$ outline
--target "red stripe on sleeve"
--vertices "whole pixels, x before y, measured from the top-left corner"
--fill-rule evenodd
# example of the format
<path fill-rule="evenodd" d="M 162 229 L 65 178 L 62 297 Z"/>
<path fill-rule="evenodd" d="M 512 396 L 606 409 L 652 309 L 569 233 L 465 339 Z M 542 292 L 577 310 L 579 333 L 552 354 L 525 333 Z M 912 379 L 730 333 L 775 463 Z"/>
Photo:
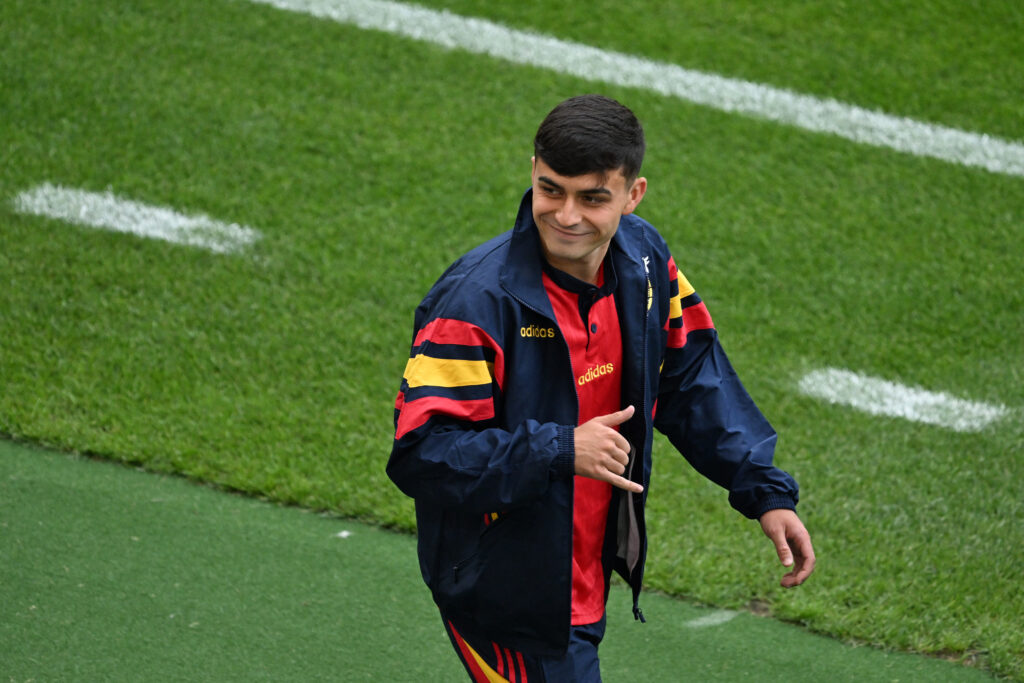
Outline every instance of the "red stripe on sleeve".
<path fill-rule="evenodd" d="M 668 336 L 666 344 L 668 348 L 678 349 L 685 346 L 686 340 L 683 328 L 676 328 L 668 327 Z"/>
<path fill-rule="evenodd" d="M 434 415 L 447 415 L 461 420 L 478 421 L 494 418 L 495 413 L 492 399 L 482 399 L 461 401 L 449 398 L 428 396 L 414 401 L 408 401 L 404 403 L 397 422 L 395 438 L 399 439 L 409 432 L 424 424 Z"/>
<path fill-rule="evenodd" d="M 678 269 L 673 256 L 669 255 L 668 265 L 669 277 L 670 281 L 676 281 L 677 279 Z"/>
<path fill-rule="evenodd" d="M 695 330 L 714 329 L 714 325 L 711 317 L 704 303 L 701 302 L 692 306 L 683 309 L 682 313 L 683 323 L 683 329 L 686 335 Z"/>
<path fill-rule="evenodd" d="M 682 349 L 687 342 L 687 335 L 691 332 L 698 330 L 714 329 L 713 321 L 704 303 L 700 302 L 682 310 L 682 327 L 669 327 L 667 344 L 668 348 Z"/>

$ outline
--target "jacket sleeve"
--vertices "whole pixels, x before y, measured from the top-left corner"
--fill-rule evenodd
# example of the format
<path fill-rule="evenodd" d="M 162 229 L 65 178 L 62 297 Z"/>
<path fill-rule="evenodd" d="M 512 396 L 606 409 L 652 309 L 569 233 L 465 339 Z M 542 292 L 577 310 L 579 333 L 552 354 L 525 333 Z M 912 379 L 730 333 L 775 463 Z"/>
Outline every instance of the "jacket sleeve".
<path fill-rule="evenodd" d="M 757 518 L 769 510 L 777 508 L 795 509 L 798 498 L 798 486 L 791 476 L 772 464 L 777 435 L 744 388 L 721 346 L 709 312 L 686 278 L 678 272 L 674 260 L 668 257 L 669 312 L 665 328 L 667 339 L 656 408 L 655 425 L 701 474 L 728 490 L 730 504 L 748 518 Z"/>
<path fill-rule="evenodd" d="M 505 380 L 505 354 L 499 343 L 478 325 L 453 317 L 438 317 L 417 328 L 396 403 L 394 443 L 387 468 L 388 475 L 403 492 L 416 499 L 441 507 L 484 513 L 506 511 L 542 495 L 554 480 L 572 475 L 574 446 L 572 427 L 529 420 L 506 428 L 497 418 Z"/>

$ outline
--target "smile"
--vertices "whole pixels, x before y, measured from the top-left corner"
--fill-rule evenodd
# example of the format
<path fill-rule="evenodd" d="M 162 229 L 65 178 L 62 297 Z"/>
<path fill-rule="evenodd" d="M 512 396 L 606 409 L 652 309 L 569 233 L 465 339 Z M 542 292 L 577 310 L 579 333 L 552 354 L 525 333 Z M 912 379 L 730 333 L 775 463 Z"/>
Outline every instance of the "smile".
<path fill-rule="evenodd" d="M 547 227 L 557 236 L 563 239 L 571 240 L 575 240 L 587 237 L 590 233 L 586 232 L 579 232 L 565 229 L 553 224 L 549 222 L 546 222 Z"/>

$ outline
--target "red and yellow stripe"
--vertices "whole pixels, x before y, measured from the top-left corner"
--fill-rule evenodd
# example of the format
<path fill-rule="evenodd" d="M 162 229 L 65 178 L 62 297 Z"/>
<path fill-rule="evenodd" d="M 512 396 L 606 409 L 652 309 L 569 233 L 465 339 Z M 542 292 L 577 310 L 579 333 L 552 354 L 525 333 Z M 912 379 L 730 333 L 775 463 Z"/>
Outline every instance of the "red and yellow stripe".
<path fill-rule="evenodd" d="M 449 621 L 448 626 L 461 658 L 469 671 L 475 683 L 529 683 L 525 661 L 522 653 L 508 648 L 503 648 L 496 643 L 491 642 L 494 652 L 493 663 L 489 662 L 468 643 L 459 633 L 453 624 Z"/>
<path fill-rule="evenodd" d="M 685 346 L 690 332 L 697 330 L 714 329 L 714 325 L 708 310 L 684 275 L 678 270 L 673 258 L 670 257 L 668 263 L 670 286 L 669 314 L 665 326 L 668 336 L 667 344 L 669 348 L 680 349 Z"/>
<path fill-rule="evenodd" d="M 435 416 L 445 416 L 468 421 L 480 421 L 493 418 L 495 414 L 492 383 L 497 382 L 499 391 L 504 382 L 504 354 L 497 342 L 477 325 L 454 319 L 440 318 L 432 321 L 418 332 L 413 344 L 413 350 L 404 371 L 402 387 L 396 399 L 396 440 L 421 426 Z"/>

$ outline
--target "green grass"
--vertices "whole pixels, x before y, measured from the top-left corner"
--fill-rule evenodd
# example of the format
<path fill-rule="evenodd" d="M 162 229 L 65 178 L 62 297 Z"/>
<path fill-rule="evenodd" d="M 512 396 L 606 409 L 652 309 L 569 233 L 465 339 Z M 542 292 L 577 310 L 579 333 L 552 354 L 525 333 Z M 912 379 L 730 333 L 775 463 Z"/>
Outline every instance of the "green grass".
<path fill-rule="evenodd" d="M 538 2 L 490 3 L 483 0 L 426 0 L 420 4 L 465 15 L 485 17 L 514 27 L 707 72 L 758 82 L 947 125 L 1020 139 L 1024 102 L 1019 96 L 1024 67 L 1020 59 L 1020 36 L 1024 28 L 1024 8 L 1013 2 L 962 3 L 955 0 L 901 1 L 868 4 L 816 2 L 765 3 L 754 0 L 731 0 L 713 3 L 685 0 L 670 3 L 642 0 L 625 6 L 613 0 L 558 5 Z"/>
<path fill-rule="evenodd" d="M 0 640 L 4 645 L 3 674 L 10 680 L 196 681 L 321 680 L 453 681 L 462 678 L 461 668 L 418 573 L 414 538 L 328 515 L 320 515 L 197 486 L 173 476 L 156 476 L 106 462 L 48 452 L 4 441 L 0 443 L 0 475 L 5 494 L 0 500 L 0 557 L 6 572 L 0 586 Z M 643 626 L 632 621 L 629 589 L 620 583 L 611 590 L 608 635 L 602 650 L 602 670 L 609 680 L 674 680 L 681 669 L 708 681 L 817 681 L 840 670 L 846 681 L 991 681 L 987 674 L 936 659 L 847 646 L 787 624 L 747 614 L 735 614 L 722 623 L 699 627 L 693 622 L 718 616 L 721 612 L 655 594 L 646 599 L 647 611 L 658 618 Z"/>
<path fill-rule="evenodd" d="M 1024 232 L 1024 181 L 699 108 L 639 90 L 613 88 L 240 2 L 14 2 L 0 5 L 0 140 L 0 433 L 143 465 L 282 501 L 411 531 L 412 506 L 385 477 L 393 401 L 407 352 L 413 309 L 436 276 L 463 250 L 508 227 L 528 178 L 530 140 L 541 115 L 566 95 L 599 89 L 630 104 L 646 124 L 650 149 L 644 172 L 652 187 L 639 212 L 662 228 L 681 267 L 707 302 L 726 345 L 748 387 L 781 434 L 778 463 L 796 475 L 804 490 L 800 511 L 813 533 L 821 564 L 810 584 L 783 593 L 769 544 L 663 442 L 658 444 L 651 501 L 650 587 L 720 606 L 765 605 L 775 615 L 841 639 L 952 656 L 1023 681 L 1024 507 L 1016 484 L 1024 474 L 1024 293 L 1019 254 Z M 960 4 L 889 3 L 883 7 L 696 3 L 574 6 L 451 2 L 449 8 L 591 44 L 1019 140 L 1024 136 L 1022 11 L 1014 2 L 987 3 L 964 20 Z M 12 196 L 44 181 L 120 195 L 253 226 L 265 235 L 250 255 L 222 256 L 15 214 Z M 1009 406 L 1015 414 L 980 434 L 966 434 L 824 406 L 795 392 L 803 371 L 828 365 Z"/>
<path fill-rule="evenodd" d="M 154 476 L 102 462 L 27 449 L 4 442 L 0 444 L 0 477 L 4 483 L 0 556 L 5 567 L 2 595 L 3 676 L 8 681 L 188 681 L 355 680 L 428 681 L 456 680 L 460 667 L 418 574 L 412 539 L 328 515 L 315 515 L 193 485 L 173 476 Z"/>

